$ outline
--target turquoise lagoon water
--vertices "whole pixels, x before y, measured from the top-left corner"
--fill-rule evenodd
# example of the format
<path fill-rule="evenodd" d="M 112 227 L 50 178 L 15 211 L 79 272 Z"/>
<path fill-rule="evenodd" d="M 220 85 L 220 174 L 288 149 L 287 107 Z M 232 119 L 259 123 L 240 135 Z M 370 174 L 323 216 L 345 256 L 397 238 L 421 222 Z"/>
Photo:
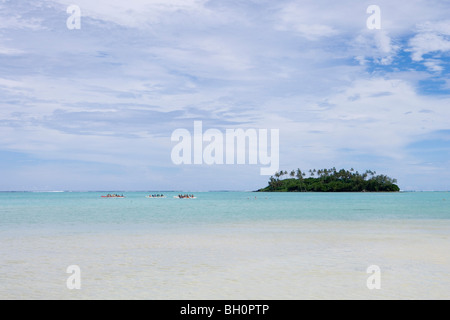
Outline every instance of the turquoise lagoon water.
<path fill-rule="evenodd" d="M 164 199 L 147 199 L 146 195 L 161 192 L 123 192 L 124 199 L 101 199 L 105 192 L 0 192 L 0 298 L 5 299 L 124 299 L 329 299 L 382 299 L 450 298 L 450 192 L 358 193 L 279 193 L 215 192 L 195 193 L 197 199 L 175 199 L 176 192 L 167 192 Z M 66 286 L 66 267 L 77 264 L 82 270 L 82 290 L 69 290 Z M 367 267 L 374 264 L 380 266 L 383 277 L 381 290 L 369 290 L 366 285 Z"/>
<path fill-rule="evenodd" d="M 0 193 L 0 228 L 5 229 L 19 227 L 55 226 L 102 227 L 109 225 L 133 226 L 137 225 L 154 226 L 200 226 L 206 224 L 233 222 L 282 220 L 351 220 L 394 219 L 450 219 L 450 192 L 365 193 L 261 193 L 239 192 L 214 192 L 196 193 L 197 199 L 175 199 L 176 193 L 164 193 L 168 198 L 150 199 L 144 197 L 153 193 L 133 192 L 121 192 L 126 198 L 110 199 L 100 198 L 106 193 L 92 192 L 34 192 L 20 193 L 12 192 L 10 193 Z"/>

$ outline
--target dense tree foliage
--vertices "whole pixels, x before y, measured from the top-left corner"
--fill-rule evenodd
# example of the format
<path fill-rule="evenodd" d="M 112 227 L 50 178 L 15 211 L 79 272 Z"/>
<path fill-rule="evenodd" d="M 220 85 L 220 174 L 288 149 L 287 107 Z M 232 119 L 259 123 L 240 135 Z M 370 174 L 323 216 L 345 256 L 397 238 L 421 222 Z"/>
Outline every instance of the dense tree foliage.
<path fill-rule="evenodd" d="M 363 173 L 355 172 L 353 169 L 347 170 L 342 169 L 338 171 L 334 168 L 329 169 L 309 170 L 309 176 L 304 172 L 299 169 L 293 170 L 289 173 L 285 171 L 276 172 L 270 179 L 267 187 L 259 190 L 261 192 L 396 192 L 401 191 L 396 184 L 397 180 L 384 175 L 376 175 L 376 172 L 368 170 Z"/>

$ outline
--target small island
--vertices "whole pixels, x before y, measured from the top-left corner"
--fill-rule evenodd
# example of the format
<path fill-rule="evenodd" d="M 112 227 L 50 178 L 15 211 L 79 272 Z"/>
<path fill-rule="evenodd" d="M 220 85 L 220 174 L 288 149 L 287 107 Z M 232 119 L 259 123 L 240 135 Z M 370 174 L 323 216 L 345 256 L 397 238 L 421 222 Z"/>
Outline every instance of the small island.
<path fill-rule="evenodd" d="M 396 185 L 397 180 L 384 175 L 376 175 L 376 171 L 366 170 L 363 174 L 353 169 L 348 170 L 332 168 L 330 169 L 313 169 L 308 171 L 309 175 L 299 169 L 293 170 L 289 173 L 286 171 L 280 171 L 271 176 L 267 187 L 257 190 L 257 192 L 397 192 L 401 189 Z"/>

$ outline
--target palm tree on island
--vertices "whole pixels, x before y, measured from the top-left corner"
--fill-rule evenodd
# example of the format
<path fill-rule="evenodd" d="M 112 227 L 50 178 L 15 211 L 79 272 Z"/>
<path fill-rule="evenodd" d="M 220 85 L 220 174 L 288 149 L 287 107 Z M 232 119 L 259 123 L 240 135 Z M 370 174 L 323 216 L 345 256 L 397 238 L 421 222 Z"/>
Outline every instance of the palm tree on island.
<path fill-rule="evenodd" d="M 397 184 L 397 180 L 384 175 L 376 175 L 376 171 L 367 170 L 362 174 L 352 168 L 349 170 L 342 169 L 338 170 L 334 167 L 330 169 L 309 169 L 309 173 L 310 177 L 306 178 L 306 173 L 299 169 L 290 171 L 290 178 L 280 179 L 289 172 L 281 170 L 270 177 L 267 187 L 257 190 L 259 192 L 398 192 L 400 189 Z"/>

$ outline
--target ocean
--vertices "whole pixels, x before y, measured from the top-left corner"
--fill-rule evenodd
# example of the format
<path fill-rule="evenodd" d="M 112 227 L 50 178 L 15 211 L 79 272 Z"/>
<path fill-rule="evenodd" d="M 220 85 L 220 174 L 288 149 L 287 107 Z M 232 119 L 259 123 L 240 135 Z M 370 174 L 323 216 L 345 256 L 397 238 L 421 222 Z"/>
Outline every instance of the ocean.
<path fill-rule="evenodd" d="M 283 193 L 211 192 L 195 193 L 196 199 L 176 199 L 177 192 L 116 192 L 126 198 L 101 198 L 109 192 L 2 192 L 0 198 L 0 299 L 290 299 L 450 299 L 450 192 L 350 193 Z M 70 288 L 71 266 L 78 267 L 77 280 L 79 288 Z M 149 199 L 145 195 L 163 193 L 167 198 Z"/>

